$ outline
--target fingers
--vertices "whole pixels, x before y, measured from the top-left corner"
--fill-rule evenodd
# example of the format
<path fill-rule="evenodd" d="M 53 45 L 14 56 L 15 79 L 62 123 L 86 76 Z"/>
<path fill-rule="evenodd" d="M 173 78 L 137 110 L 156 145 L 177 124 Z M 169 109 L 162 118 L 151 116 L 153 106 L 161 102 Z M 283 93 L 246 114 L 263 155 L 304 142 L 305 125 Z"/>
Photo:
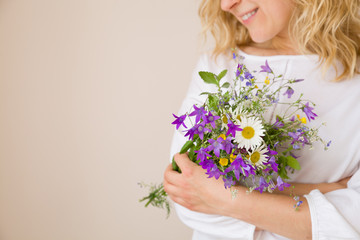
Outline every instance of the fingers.
<path fill-rule="evenodd" d="M 181 177 L 181 174 L 176 171 L 173 170 L 172 165 L 173 164 L 169 164 L 164 173 L 164 183 L 165 181 L 173 185 L 179 182 Z"/>
<path fill-rule="evenodd" d="M 347 178 L 341 179 L 342 180 L 338 181 L 338 184 L 342 185 L 343 187 L 347 187 L 347 184 L 350 179 L 351 179 L 351 175 L 350 177 L 345 177 Z"/>
<path fill-rule="evenodd" d="M 186 153 L 184 154 L 183 154 L 178 153 L 174 155 L 174 159 L 176 163 L 183 173 L 185 172 L 185 174 L 193 168 L 197 166 L 198 165 L 191 161 Z"/>

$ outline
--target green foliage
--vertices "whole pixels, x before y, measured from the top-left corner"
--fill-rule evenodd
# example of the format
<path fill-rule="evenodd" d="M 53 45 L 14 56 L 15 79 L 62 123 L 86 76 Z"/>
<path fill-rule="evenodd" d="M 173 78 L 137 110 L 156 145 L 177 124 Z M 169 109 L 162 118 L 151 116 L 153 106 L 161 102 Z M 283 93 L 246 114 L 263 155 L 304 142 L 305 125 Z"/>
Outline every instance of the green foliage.
<path fill-rule="evenodd" d="M 204 81 L 205 82 L 209 84 L 216 84 L 214 85 L 219 86 L 219 82 L 216 78 L 215 74 L 214 74 L 210 72 L 208 72 L 200 71 L 199 74 L 200 76 Z"/>
<path fill-rule="evenodd" d="M 227 70 L 223 70 L 217 77 L 218 82 L 219 81 L 227 74 Z"/>
<path fill-rule="evenodd" d="M 286 157 L 287 161 L 287 165 L 296 170 L 300 170 L 301 168 L 299 162 L 293 157 L 289 155 L 289 156 Z"/>
<path fill-rule="evenodd" d="M 146 201 L 145 206 L 146 208 L 150 205 L 160 208 L 165 209 L 167 212 L 167 218 L 169 217 L 170 213 L 170 204 L 168 200 L 167 199 L 167 194 L 163 188 L 163 184 L 157 185 L 151 184 L 153 185 L 148 185 L 143 183 L 139 183 L 140 187 L 144 187 L 149 189 L 149 194 L 145 197 L 139 200 L 139 202 L 143 202 Z"/>

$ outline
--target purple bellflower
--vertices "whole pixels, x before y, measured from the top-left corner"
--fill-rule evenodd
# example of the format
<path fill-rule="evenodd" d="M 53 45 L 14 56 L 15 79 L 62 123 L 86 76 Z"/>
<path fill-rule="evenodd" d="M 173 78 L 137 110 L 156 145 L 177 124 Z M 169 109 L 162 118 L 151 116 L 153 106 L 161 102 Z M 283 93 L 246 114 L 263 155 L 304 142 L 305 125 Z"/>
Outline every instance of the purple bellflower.
<path fill-rule="evenodd" d="M 278 117 L 277 116 L 276 121 L 273 125 L 273 127 L 277 129 L 282 127 L 285 125 L 283 123 L 279 121 Z"/>
<path fill-rule="evenodd" d="M 211 112 L 209 112 L 204 121 L 205 121 L 205 125 L 206 124 L 210 123 L 213 128 L 217 128 L 216 127 L 215 121 L 219 119 L 221 117 L 217 116 L 213 116 Z"/>
<path fill-rule="evenodd" d="M 229 154 L 231 153 L 234 146 L 231 141 L 232 141 L 233 138 L 230 136 L 228 136 L 223 142 L 223 144 L 224 148 L 228 155 Z"/>
<path fill-rule="evenodd" d="M 279 190 L 282 191 L 284 190 L 284 187 L 288 187 L 292 186 L 288 183 L 284 182 L 280 176 L 278 176 L 277 179 L 277 185 L 276 185 Z"/>
<path fill-rule="evenodd" d="M 224 185 L 226 189 L 231 187 L 231 186 L 235 185 L 236 182 L 234 181 L 232 176 L 226 176 L 228 177 L 223 177 Z"/>
<path fill-rule="evenodd" d="M 203 159 L 205 160 L 201 160 L 199 163 L 200 166 L 202 166 L 202 168 L 208 171 L 210 171 L 210 170 L 212 167 L 214 163 L 213 160 L 209 159 Z"/>
<path fill-rule="evenodd" d="M 260 194 L 261 193 L 265 190 L 264 189 L 268 187 L 269 185 L 266 181 L 263 176 L 261 176 L 259 182 L 259 187 L 255 188 L 255 190 L 259 190 Z"/>
<path fill-rule="evenodd" d="M 187 128 L 184 122 L 185 118 L 186 118 L 186 114 L 185 114 L 181 116 L 179 116 L 179 117 L 174 114 L 172 115 L 177 119 L 171 123 L 175 125 L 176 125 L 176 129 L 178 130 L 178 128 L 182 125 L 186 128 Z"/>
<path fill-rule="evenodd" d="M 206 132 L 211 132 L 211 130 L 205 127 L 205 123 L 203 122 L 199 124 L 197 124 L 193 127 L 195 127 L 195 134 L 198 134 L 201 140 L 203 140 L 204 134 Z"/>
<path fill-rule="evenodd" d="M 277 155 L 279 153 L 276 151 L 271 149 L 269 144 L 267 147 L 268 151 L 267 154 L 273 156 L 273 155 Z M 274 147 L 276 147 L 275 145 Z"/>
<path fill-rule="evenodd" d="M 244 75 L 245 79 L 250 80 L 254 78 L 254 76 L 249 72 L 245 72 Z"/>
<path fill-rule="evenodd" d="M 238 64 L 236 73 L 236 77 L 239 77 L 243 68 L 243 65 L 242 64 Z"/>
<path fill-rule="evenodd" d="M 294 90 L 290 87 L 288 87 L 288 88 L 284 94 L 282 95 L 287 95 L 288 98 L 292 98 L 290 97 L 294 94 Z"/>
<path fill-rule="evenodd" d="M 224 139 L 220 137 L 216 140 L 212 139 L 209 139 L 208 142 L 212 145 L 210 145 L 206 148 L 210 151 L 212 151 L 213 150 L 215 155 L 218 157 L 220 157 L 220 150 L 224 150 L 225 149 L 224 147 L 224 143 L 223 145 Z"/>
<path fill-rule="evenodd" d="M 207 149 L 202 147 L 197 151 L 196 149 L 194 152 L 197 153 L 197 160 L 199 160 L 203 161 L 207 159 L 207 157 L 211 157 L 211 155 L 207 153 Z"/>
<path fill-rule="evenodd" d="M 309 121 L 311 121 L 311 119 L 314 120 L 317 115 L 313 112 L 311 111 L 315 108 L 313 108 L 309 106 L 309 102 L 308 101 L 302 109 L 303 111 L 306 115 Z"/>
<path fill-rule="evenodd" d="M 230 119 L 228 125 L 227 123 L 228 129 L 228 130 L 226 134 L 227 136 L 231 134 L 232 134 L 233 137 L 235 137 L 236 133 L 236 131 L 241 131 L 244 129 L 240 128 L 240 125 L 238 125 L 234 124 Z"/>
<path fill-rule="evenodd" d="M 300 132 L 289 132 L 288 135 L 293 139 L 291 143 L 292 146 L 296 141 L 299 141 L 299 137 L 303 134 Z"/>
<path fill-rule="evenodd" d="M 218 169 L 217 165 L 213 163 L 211 167 L 212 168 L 208 168 L 206 174 L 208 174 L 208 178 L 215 177 L 215 179 L 218 179 L 223 173 Z"/>
<path fill-rule="evenodd" d="M 276 160 L 274 156 L 271 156 L 267 163 L 264 163 L 264 165 L 270 165 L 273 170 L 273 171 L 278 172 L 278 165 L 275 160 Z"/>
<path fill-rule="evenodd" d="M 189 140 L 194 140 L 194 136 L 197 132 L 197 125 L 194 126 L 186 131 L 184 132 L 186 132 L 185 137 L 189 136 Z"/>
<path fill-rule="evenodd" d="M 202 107 L 199 108 L 195 105 L 193 105 L 193 106 L 195 110 L 188 116 L 196 116 L 196 119 L 195 120 L 197 124 L 199 122 L 201 118 L 205 120 L 206 118 L 207 111 Z"/>
<path fill-rule="evenodd" d="M 265 65 L 263 65 L 259 66 L 263 69 L 259 72 L 273 73 L 272 72 L 272 70 L 269 66 L 267 60 L 265 61 Z"/>

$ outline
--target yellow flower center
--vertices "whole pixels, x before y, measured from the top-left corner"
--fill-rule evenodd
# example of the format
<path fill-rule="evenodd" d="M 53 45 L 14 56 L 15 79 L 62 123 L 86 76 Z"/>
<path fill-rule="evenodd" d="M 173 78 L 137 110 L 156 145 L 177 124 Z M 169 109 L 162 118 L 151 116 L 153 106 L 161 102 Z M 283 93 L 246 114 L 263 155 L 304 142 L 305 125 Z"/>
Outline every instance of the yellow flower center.
<path fill-rule="evenodd" d="M 241 116 L 239 115 L 237 115 L 236 118 L 237 119 L 240 121 L 241 121 Z"/>
<path fill-rule="evenodd" d="M 226 140 L 226 138 L 225 134 L 220 134 L 219 137 L 224 138 L 222 139 Z"/>
<path fill-rule="evenodd" d="M 255 132 L 254 128 L 253 128 L 249 126 L 245 127 L 242 131 L 242 136 L 246 139 L 252 139 L 254 137 L 255 133 Z"/>
<path fill-rule="evenodd" d="M 223 115 L 222 120 L 226 125 L 228 122 L 228 117 L 227 119 L 226 115 Z"/>
<path fill-rule="evenodd" d="M 260 153 L 259 152 L 256 152 L 252 153 L 252 154 L 250 158 L 251 162 L 254 164 L 258 162 L 260 158 Z"/>
<path fill-rule="evenodd" d="M 231 163 L 236 159 L 237 155 L 231 154 L 230 155 L 230 161 Z"/>
<path fill-rule="evenodd" d="M 220 159 L 219 163 L 223 166 L 224 166 L 228 165 L 228 159 L 226 158 L 220 158 Z"/>
<path fill-rule="evenodd" d="M 268 76 L 266 77 L 264 82 L 266 83 L 264 84 L 268 84 L 266 85 L 270 84 L 270 81 Z"/>

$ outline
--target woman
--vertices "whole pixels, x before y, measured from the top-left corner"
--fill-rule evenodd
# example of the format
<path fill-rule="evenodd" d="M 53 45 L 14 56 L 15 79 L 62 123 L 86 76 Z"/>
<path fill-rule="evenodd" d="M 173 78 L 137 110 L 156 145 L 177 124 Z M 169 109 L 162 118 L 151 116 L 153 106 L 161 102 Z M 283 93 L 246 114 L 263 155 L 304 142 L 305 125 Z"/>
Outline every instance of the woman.
<path fill-rule="evenodd" d="M 294 91 L 302 94 L 317 104 L 318 119 L 310 124 L 315 125 L 324 122 L 328 123 L 319 134 L 324 138 L 333 140 L 329 151 L 324 151 L 321 147 L 301 152 L 299 160 L 302 169 L 291 175 L 292 184 L 303 202 L 298 212 L 293 210 L 294 200 L 289 195 L 289 190 L 270 194 L 255 192 L 247 195 L 245 187 L 239 186 L 237 197 L 232 200 L 229 190 L 224 188 L 223 182 L 207 178 L 203 169 L 189 160 L 186 154 L 176 154 L 186 139 L 179 132 L 175 132 L 172 148 L 172 154 L 183 173 L 172 171 L 170 164 L 164 175 L 164 188 L 174 202 L 180 219 L 194 230 L 193 240 L 230 239 L 360 239 L 360 132 L 357 126 L 360 119 L 360 78 L 357 73 L 360 38 L 359 0 L 344 0 L 340 2 L 332 0 L 202 0 L 200 12 L 205 31 L 210 30 L 216 41 L 214 56 L 203 55 L 197 66 L 187 95 L 181 108 L 180 113 L 188 111 L 194 103 L 201 104 L 204 100 L 199 93 L 213 90 L 211 86 L 205 85 L 197 75 L 197 71 L 208 71 L 217 73 L 225 69 L 235 69 L 234 64 L 231 60 L 229 50 L 236 47 L 239 54 L 245 57 L 244 62 L 249 69 L 256 69 L 267 60 L 275 73 L 283 74 L 287 78 L 305 78 L 303 82 L 296 84 Z M 281 106 L 276 106 L 275 111 L 282 111 Z"/>

